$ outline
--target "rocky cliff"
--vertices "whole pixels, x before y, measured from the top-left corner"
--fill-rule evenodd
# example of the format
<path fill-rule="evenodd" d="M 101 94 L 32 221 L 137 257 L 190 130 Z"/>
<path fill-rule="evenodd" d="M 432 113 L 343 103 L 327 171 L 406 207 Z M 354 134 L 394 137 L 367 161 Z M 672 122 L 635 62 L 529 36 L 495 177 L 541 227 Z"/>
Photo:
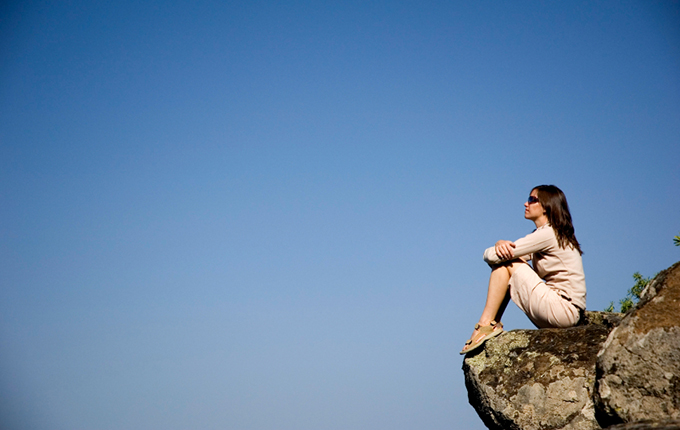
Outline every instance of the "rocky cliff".
<path fill-rule="evenodd" d="M 546 429 L 593 430 L 605 428 L 620 429 L 680 429 L 680 262 L 660 273 L 647 287 L 639 304 L 626 315 L 588 312 L 582 325 L 567 329 L 513 330 L 487 342 L 483 348 L 465 357 L 463 367 L 469 400 L 489 429 L 498 430 L 535 430 Z"/>

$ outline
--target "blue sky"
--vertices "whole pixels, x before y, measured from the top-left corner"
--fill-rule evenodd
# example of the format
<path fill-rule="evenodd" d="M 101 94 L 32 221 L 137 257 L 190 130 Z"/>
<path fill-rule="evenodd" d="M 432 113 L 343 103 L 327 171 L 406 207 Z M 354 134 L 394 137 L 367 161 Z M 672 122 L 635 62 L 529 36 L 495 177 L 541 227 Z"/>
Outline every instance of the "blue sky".
<path fill-rule="evenodd" d="M 680 10 L 679 2 L 604 1 L 596 2 L 356 2 L 252 1 L 88 2 L 5 2 L 0 23 L 0 378 L 0 415 L 8 429 L 412 429 L 485 428 L 468 403 L 458 353 L 482 310 L 489 270 L 480 257 L 498 239 L 514 240 L 530 232 L 534 224 L 523 219 L 523 203 L 533 185 L 554 183 L 566 192 L 584 255 L 589 309 L 600 310 L 625 295 L 635 270 L 649 276 L 680 260 L 671 238 L 680 232 Z M 512 303 L 504 321 L 507 329 L 532 327 Z"/>

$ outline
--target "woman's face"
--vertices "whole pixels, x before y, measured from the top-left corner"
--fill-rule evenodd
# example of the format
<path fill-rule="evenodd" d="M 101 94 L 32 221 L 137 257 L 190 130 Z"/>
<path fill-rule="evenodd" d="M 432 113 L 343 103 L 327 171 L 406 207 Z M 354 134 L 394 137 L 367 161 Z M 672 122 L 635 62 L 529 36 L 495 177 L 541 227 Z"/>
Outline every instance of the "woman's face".
<path fill-rule="evenodd" d="M 538 195 L 536 190 L 532 190 L 529 197 L 528 201 L 524 203 L 525 208 L 525 212 L 524 214 L 525 218 L 530 220 L 535 221 L 545 214 L 544 208 L 538 200 Z"/>

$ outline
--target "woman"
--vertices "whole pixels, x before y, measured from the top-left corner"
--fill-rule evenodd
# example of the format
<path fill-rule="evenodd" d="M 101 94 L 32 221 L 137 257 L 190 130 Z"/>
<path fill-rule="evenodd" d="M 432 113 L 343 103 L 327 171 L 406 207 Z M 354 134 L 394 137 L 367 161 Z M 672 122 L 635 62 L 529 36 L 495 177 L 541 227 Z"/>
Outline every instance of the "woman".
<path fill-rule="evenodd" d="M 552 185 L 540 185 L 533 189 L 526 203 L 524 216 L 535 223 L 536 229 L 530 234 L 514 242 L 501 240 L 484 252 L 484 259 L 492 268 L 485 307 L 472 335 L 460 353 L 466 354 L 480 347 L 485 341 L 502 333 L 501 317 L 510 297 L 538 328 L 561 327 L 571 327 L 578 323 L 586 307 L 586 288 L 581 256 L 582 252 L 575 235 L 566 198 L 560 189 Z M 527 264 L 531 259 L 533 268 Z"/>

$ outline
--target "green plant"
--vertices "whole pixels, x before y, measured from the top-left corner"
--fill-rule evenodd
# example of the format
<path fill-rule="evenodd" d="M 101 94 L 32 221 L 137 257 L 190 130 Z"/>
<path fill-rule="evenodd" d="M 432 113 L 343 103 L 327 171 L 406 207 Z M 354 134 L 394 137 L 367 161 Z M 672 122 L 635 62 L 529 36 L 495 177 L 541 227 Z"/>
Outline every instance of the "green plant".
<path fill-rule="evenodd" d="M 635 272 L 633 276 L 635 283 L 632 288 L 629 289 L 626 296 L 619 301 L 620 308 L 619 312 L 626 312 L 633 308 L 640 298 L 642 292 L 652 278 L 644 278 L 639 272 Z M 610 302 L 609 306 L 605 308 L 604 312 L 615 312 L 614 302 Z"/>
<path fill-rule="evenodd" d="M 652 278 L 644 278 L 639 272 L 635 272 L 633 275 L 635 282 L 634 286 L 628 290 L 627 295 L 623 299 L 619 300 L 620 308 L 620 312 L 626 312 L 632 308 L 639 300 L 642 292 Z M 606 312 L 616 312 L 613 300 L 604 310 Z M 675 246 L 680 246 L 680 235 L 676 235 L 673 239 Z"/>

